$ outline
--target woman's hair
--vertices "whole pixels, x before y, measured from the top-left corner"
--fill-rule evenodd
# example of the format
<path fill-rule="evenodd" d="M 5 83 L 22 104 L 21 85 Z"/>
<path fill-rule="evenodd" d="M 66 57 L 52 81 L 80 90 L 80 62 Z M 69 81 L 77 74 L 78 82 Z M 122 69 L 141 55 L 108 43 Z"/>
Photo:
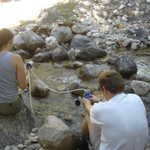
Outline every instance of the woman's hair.
<path fill-rule="evenodd" d="M 124 81 L 122 77 L 119 73 L 115 71 L 109 70 L 110 71 L 105 71 L 100 73 L 99 78 L 99 85 L 101 90 L 103 87 L 110 92 L 115 94 L 123 91 L 124 89 Z"/>
<path fill-rule="evenodd" d="M 12 40 L 14 35 L 13 34 L 10 30 L 3 28 L 5 29 L 1 29 L 0 32 L 0 51 L 2 47 L 8 44 L 8 42 Z"/>

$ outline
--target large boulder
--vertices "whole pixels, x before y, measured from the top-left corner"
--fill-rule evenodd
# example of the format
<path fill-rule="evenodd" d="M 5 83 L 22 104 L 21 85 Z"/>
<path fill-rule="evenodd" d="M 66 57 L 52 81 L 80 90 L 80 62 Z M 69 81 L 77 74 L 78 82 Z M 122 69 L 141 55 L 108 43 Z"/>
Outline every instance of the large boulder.
<path fill-rule="evenodd" d="M 50 61 L 52 56 L 51 57 L 52 52 L 48 51 L 49 52 L 42 52 L 35 54 L 33 58 L 34 62 L 49 62 Z"/>
<path fill-rule="evenodd" d="M 28 136 L 28 135 L 31 131 L 33 127 L 34 129 L 35 124 L 35 120 L 30 111 L 24 106 L 20 112 L 14 116 L 0 116 L 0 138 L 0 148 L 4 148 L 7 145 L 16 145 L 24 142 L 24 141 Z"/>
<path fill-rule="evenodd" d="M 30 50 L 34 52 L 38 47 L 42 47 L 45 43 L 43 39 L 38 35 L 32 31 L 24 31 L 26 32 L 22 32 L 16 35 L 14 38 L 13 44 L 16 49 L 19 49 Z"/>
<path fill-rule="evenodd" d="M 55 28 L 52 32 L 52 34 L 55 38 L 56 36 L 57 41 L 61 43 L 62 42 L 66 42 L 71 40 L 72 38 L 72 32 L 70 28 L 69 27 L 62 26 Z"/>
<path fill-rule="evenodd" d="M 97 77 L 98 77 L 99 73 L 102 71 L 106 70 L 110 70 L 110 67 L 104 64 L 105 65 L 99 65 L 91 64 L 87 64 L 83 66 L 77 70 L 77 71 L 79 78 L 83 79 L 84 80 L 88 80 L 93 79 Z"/>
<path fill-rule="evenodd" d="M 48 85 L 47 85 L 42 81 L 38 79 L 34 80 L 33 79 L 32 85 L 32 89 L 31 93 L 33 97 L 37 97 L 42 98 L 47 97 L 49 93 L 49 89 Z"/>
<path fill-rule="evenodd" d="M 68 59 L 68 55 L 66 50 L 65 49 L 61 47 L 58 47 L 52 51 L 52 60 L 55 61 L 60 61 L 67 60 Z"/>
<path fill-rule="evenodd" d="M 131 86 L 135 93 L 142 96 L 146 95 L 150 90 L 150 84 L 149 83 L 142 81 L 134 80 L 131 82 Z"/>
<path fill-rule="evenodd" d="M 72 132 L 69 128 L 63 121 L 58 118 L 54 116 L 48 116 L 48 117 L 45 124 L 39 129 L 39 131 L 38 135 L 40 144 L 42 145 L 44 149 L 53 150 L 75 150 L 76 148 L 74 138 Z"/>
<path fill-rule="evenodd" d="M 76 59 L 85 60 L 91 60 L 102 57 L 106 56 L 108 54 L 105 51 L 96 47 L 96 43 L 86 36 L 82 35 L 77 35 L 72 39 L 71 46 L 73 49 L 74 47 L 74 51 Z"/>
<path fill-rule="evenodd" d="M 117 58 L 115 64 L 116 70 L 125 78 L 129 78 L 136 74 L 137 72 L 137 66 L 133 59 L 134 58 L 132 58 L 128 56 L 121 56 Z"/>

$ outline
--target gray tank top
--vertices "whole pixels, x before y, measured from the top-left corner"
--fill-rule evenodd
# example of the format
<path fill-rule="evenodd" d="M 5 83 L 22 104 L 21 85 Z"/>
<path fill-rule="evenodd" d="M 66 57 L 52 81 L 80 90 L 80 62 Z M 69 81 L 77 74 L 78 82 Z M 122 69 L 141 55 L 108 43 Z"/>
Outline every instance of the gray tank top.
<path fill-rule="evenodd" d="M 7 52 L 0 54 L 0 103 L 9 103 L 15 101 L 18 95 L 18 91 L 16 75 L 16 70 L 14 66 L 12 64 L 12 55 L 14 55 L 10 52 Z"/>

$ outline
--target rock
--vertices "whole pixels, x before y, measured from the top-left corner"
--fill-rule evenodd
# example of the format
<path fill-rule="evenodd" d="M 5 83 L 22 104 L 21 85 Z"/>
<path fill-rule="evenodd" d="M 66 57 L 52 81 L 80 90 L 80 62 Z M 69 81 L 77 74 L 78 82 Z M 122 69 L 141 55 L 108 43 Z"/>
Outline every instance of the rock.
<path fill-rule="evenodd" d="M 21 149 L 25 148 L 25 145 L 21 144 L 18 144 L 17 148 L 18 146 L 18 149 Z"/>
<path fill-rule="evenodd" d="M 88 25 L 78 23 L 78 24 L 73 25 L 72 27 L 72 31 L 77 34 L 86 34 L 89 30 L 89 26 L 86 26 Z"/>
<path fill-rule="evenodd" d="M 132 58 L 128 56 L 122 56 L 118 57 L 118 58 L 115 63 L 116 70 L 125 78 L 129 78 L 137 73 L 137 66 L 133 59 L 134 58 Z"/>
<path fill-rule="evenodd" d="M 102 71 L 106 70 L 110 70 L 110 67 L 104 64 L 102 65 L 88 64 L 87 64 L 83 66 L 77 70 L 77 71 L 79 78 L 81 78 L 83 80 L 88 80 L 93 79 L 97 77 L 98 77 L 99 73 Z"/>
<path fill-rule="evenodd" d="M 24 59 L 28 59 L 32 58 L 32 56 L 28 51 L 22 50 L 18 50 L 13 52 L 19 55 Z"/>
<path fill-rule="evenodd" d="M 49 62 L 52 58 L 52 52 L 48 52 L 50 51 L 46 52 L 43 52 L 35 54 L 33 58 L 34 62 Z"/>
<path fill-rule="evenodd" d="M 35 124 L 35 120 L 32 115 L 30 111 L 24 106 L 20 112 L 14 116 L 1 116 L 0 119 L 0 138 L 0 148 L 2 148 L 6 146 L 7 145 L 17 145 L 24 142 L 28 135 L 31 131 Z M 16 148 L 14 148 L 10 150 L 19 150 Z"/>
<path fill-rule="evenodd" d="M 24 31 L 26 32 L 22 32 L 18 34 L 14 37 L 13 44 L 16 49 L 18 49 L 31 50 L 32 54 L 38 47 L 41 47 L 45 45 L 45 43 L 43 39 L 35 33 L 32 31 Z"/>
<path fill-rule="evenodd" d="M 49 37 L 47 37 L 46 40 L 46 47 L 50 49 L 55 49 L 57 47 L 58 43 L 55 37 L 51 36 Z"/>
<path fill-rule="evenodd" d="M 75 150 L 76 148 L 75 144 L 74 143 L 73 135 L 71 131 L 67 125 L 61 120 L 58 118 L 54 116 L 48 116 L 46 122 L 39 130 L 38 137 L 39 135 L 39 141 L 41 145 L 44 149 L 62 150 Z"/>
<path fill-rule="evenodd" d="M 52 51 L 52 60 L 55 61 L 60 61 L 67 60 L 68 59 L 68 55 L 66 50 L 65 49 L 61 47 L 58 47 Z"/>
<path fill-rule="evenodd" d="M 36 79 L 38 80 L 33 80 L 32 87 L 32 89 L 31 93 L 33 97 L 37 97 L 42 98 L 47 97 L 49 93 L 49 88 L 43 81 Z"/>
<path fill-rule="evenodd" d="M 32 133 L 37 133 L 38 132 L 38 128 L 33 128 L 32 131 Z"/>
<path fill-rule="evenodd" d="M 19 149 L 15 146 L 14 145 L 10 146 L 6 146 L 4 150 L 17 150 Z"/>
<path fill-rule="evenodd" d="M 72 38 L 72 32 L 70 28 L 68 27 L 62 26 L 60 27 L 55 28 L 57 29 L 52 30 L 52 33 L 51 33 L 57 40 L 57 41 L 61 43 L 64 42 L 70 41 Z"/>
<path fill-rule="evenodd" d="M 131 50 L 136 50 L 140 48 L 140 42 L 138 41 L 132 41 L 131 46 Z"/>
<path fill-rule="evenodd" d="M 108 54 L 105 51 L 96 47 L 96 43 L 91 40 L 91 39 L 86 36 L 81 35 L 78 35 L 74 36 L 73 40 L 72 38 L 71 46 L 75 52 L 74 51 L 76 59 L 83 60 L 92 60 L 100 57 L 104 57 Z"/>
<path fill-rule="evenodd" d="M 150 84 L 149 83 L 142 81 L 134 80 L 131 82 L 131 86 L 135 93 L 142 96 L 146 95 L 150 90 Z"/>
<path fill-rule="evenodd" d="M 142 61 L 138 60 L 136 61 L 137 67 L 138 69 L 136 78 L 139 80 L 148 81 L 150 81 L 150 71 L 149 67 L 150 69 L 150 64 L 148 63 L 144 60 Z"/>

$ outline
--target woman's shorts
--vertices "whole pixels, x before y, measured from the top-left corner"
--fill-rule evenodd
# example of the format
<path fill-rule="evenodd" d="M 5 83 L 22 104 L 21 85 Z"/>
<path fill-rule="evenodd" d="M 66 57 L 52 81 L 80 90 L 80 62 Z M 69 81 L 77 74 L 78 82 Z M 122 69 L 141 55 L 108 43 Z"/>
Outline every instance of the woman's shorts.
<path fill-rule="evenodd" d="M 20 111 L 22 106 L 22 99 L 21 95 L 18 95 L 17 99 L 14 101 L 10 103 L 0 103 L 0 115 L 14 115 Z"/>

